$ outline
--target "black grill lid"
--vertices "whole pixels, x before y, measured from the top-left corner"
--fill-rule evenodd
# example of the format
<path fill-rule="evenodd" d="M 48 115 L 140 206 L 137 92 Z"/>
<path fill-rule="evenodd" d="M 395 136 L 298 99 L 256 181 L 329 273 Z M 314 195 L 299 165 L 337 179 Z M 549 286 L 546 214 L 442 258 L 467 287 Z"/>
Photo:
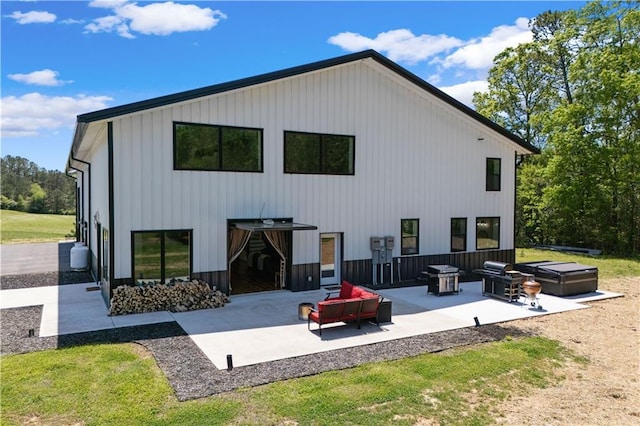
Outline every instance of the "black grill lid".
<path fill-rule="evenodd" d="M 502 274 L 506 273 L 504 272 L 513 269 L 512 264 L 495 261 L 485 261 L 483 264 L 483 269 L 493 272 Z"/>
<path fill-rule="evenodd" d="M 432 274 L 453 273 L 457 273 L 459 272 L 459 268 L 451 265 L 428 265 L 427 268 L 427 272 Z"/>

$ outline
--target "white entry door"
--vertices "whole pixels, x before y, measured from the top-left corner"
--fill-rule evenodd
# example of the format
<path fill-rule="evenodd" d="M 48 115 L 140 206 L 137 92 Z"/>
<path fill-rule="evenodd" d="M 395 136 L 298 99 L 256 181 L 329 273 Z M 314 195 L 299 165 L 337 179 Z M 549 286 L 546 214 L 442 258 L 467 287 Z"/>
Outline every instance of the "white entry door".
<path fill-rule="evenodd" d="M 341 234 L 337 233 L 325 233 L 320 235 L 320 285 L 325 286 L 339 284 L 341 276 L 341 271 L 340 269 L 342 261 L 341 244 Z"/>

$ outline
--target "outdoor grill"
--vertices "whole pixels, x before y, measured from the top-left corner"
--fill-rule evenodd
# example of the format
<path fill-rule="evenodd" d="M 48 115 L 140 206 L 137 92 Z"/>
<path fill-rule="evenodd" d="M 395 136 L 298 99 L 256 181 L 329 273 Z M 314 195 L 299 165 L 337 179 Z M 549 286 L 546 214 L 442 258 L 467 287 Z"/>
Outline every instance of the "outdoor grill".
<path fill-rule="evenodd" d="M 560 296 L 565 296 L 574 295 L 596 291 L 598 287 L 598 271 L 597 267 L 584 265 L 571 262 L 561 262 L 543 261 L 539 262 L 519 263 L 514 265 L 515 269 L 524 273 L 533 274 L 537 280 L 542 284 L 542 293 Z"/>
<path fill-rule="evenodd" d="M 539 301 L 538 296 L 542 289 L 541 284 L 535 280 L 535 276 L 531 274 L 522 273 L 523 278 L 522 287 L 523 295 L 525 299 L 525 304 L 528 304 L 534 309 L 542 310 L 542 306 L 541 306 Z"/>
<path fill-rule="evenodd" d="M 428 293 L 432 293 L 439 296 L 441 294 L 457 294 L 459 291 L 459 268 L 449 265 L 428 265 L 426 271 L 421 272 L 422 278 L 427 279 Z"/>
<path fill-rule="evenodd" d="M 475 269 L 472 271 L 482 277 L 482 291 L 483 295 L 488 295 L 497 298 L 505 300 L 509 302 L 518 301 L 520 294 L 520 290 L 522 279 L 520 272 L 513 270 L 512 264 L 494 261 L 485 261 L 482 269 Z"/>

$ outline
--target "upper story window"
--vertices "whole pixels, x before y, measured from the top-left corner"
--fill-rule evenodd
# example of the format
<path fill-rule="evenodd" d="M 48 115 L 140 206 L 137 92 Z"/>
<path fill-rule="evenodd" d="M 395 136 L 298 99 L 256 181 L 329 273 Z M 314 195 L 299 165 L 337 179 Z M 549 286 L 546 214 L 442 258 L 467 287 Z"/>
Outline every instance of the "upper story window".
<path fill-rule="evenodd" d="M 262 129 L 244 128 L 190 123 L 174 122 L 174 170 L 234 171 L 239 172 L 263 172 L 263 142 Z"/>
<path fill-rule="evenodd" d="M 501 158 L 486 158 L 486 191 L 501 191 Z"/>
<path fill-rule="evenodd" d="M 348 136 L 284 131 L 284 173 L 313 174 L 354 175 L 355 147 L 355 136 Z"/>
<path fill-rule="evenodd" d="M 476 250 L 495 249 L 499 249 L 500 233 L 500 217 L 480 217 L 476 219 Z"/>
<path fill-rule="evenodd" d="M 466 246 L 467 238 L 467 218 L 451 218 L 451 252 L 463 252 L 467 250 Z"/>
<path fill-rule="evenodd" d="M 419 253 L 419 219 L 401 219 L 401 255 L 410 255 Z"/>

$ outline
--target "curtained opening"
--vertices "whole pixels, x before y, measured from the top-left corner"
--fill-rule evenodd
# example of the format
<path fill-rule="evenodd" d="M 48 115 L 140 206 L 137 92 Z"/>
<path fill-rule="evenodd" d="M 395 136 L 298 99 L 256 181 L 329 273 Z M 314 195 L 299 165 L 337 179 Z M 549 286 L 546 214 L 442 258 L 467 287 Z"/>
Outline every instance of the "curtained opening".
<path fill-rule="evenodd" d="M 314 226 L 294 223 L 290 220 L 279 220 L 267 224 L 257 220 L 246 220 L 242 221 L 229 221 L 228 240 L 228 284 L 230 294 L 236 294 L 284 289 L 287 285 L 287 273 L 291 268 L 291 243 L 293 230 L 301 230 L 318 229 Z"/>

